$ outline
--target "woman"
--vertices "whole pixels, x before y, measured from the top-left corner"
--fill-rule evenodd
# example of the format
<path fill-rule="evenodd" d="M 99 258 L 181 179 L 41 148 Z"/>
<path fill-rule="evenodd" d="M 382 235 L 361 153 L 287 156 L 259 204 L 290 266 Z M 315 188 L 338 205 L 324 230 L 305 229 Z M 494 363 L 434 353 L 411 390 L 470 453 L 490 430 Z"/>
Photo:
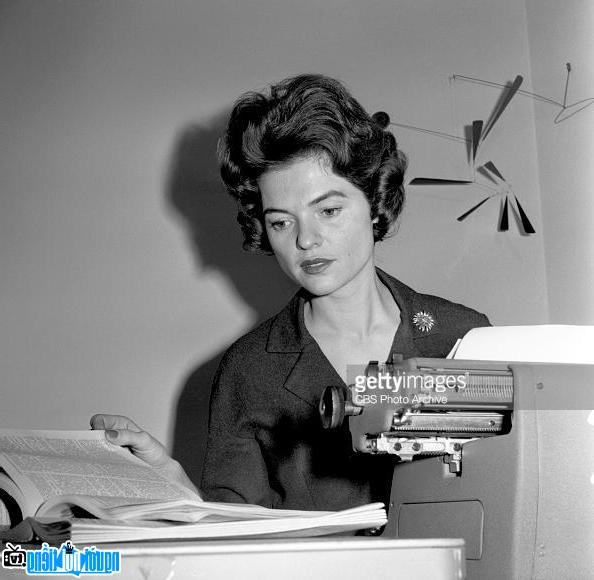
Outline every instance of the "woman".
<path fill-rule="evenodd" d="M 404 202 L 403 180 L 406 161 L 392 134 L 380 127 L 338 81 L 318 75 L 302 75 L 271 86 L 269 94 L 247 93 L 235 104 L 220 149 L 221 174 L 229 192 L 237 199 L 245 249 L 273 252 L 284 272 L 302 288 L 279 314 L 233 343 L 224 356 L 214 381 L 211 401 L 208 442 L 201 489 L 207 499 L 300 509 L 343 509 L 375 500 L 387 501 L 392 461 L 352 453 L 348 428 L 328 433 L 321 428 L 316 406 L 323 387 L 345 382 L 347 365 L 365 364 L 370 360 L 387 360 L 392 352 L 410 356 L 443 357 L 470 328 L 490 324 L 484 315 L 437 297 L 419 294 L 374 266 L 374 247 L 394 226 Z M 93 417 L 92 427 L 112 429 L 106 436 L 183 480 L 187 478 L 178 464 L 168 457 L 163 447 L 126 418 L 102 415 Z"/>

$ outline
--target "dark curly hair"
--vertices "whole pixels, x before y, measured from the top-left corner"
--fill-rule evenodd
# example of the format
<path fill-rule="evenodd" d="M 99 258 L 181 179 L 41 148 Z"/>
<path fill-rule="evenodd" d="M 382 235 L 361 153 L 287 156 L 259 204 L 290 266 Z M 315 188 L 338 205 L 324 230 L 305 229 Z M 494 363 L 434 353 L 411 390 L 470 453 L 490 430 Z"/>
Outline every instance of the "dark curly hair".
<path fill-rule="evenodd" d="M 233 107 L 226 132 L 219 142 L 219 160 L 222 179 L 228 191 L 238 202 L 239 209 L 237 218 L 244 236 L 244 249 L 271 253 L 271 249 L 264 225 L 262 202 L 257 179 L 267 170 L 310 155 L 322 155 L 328 158 L 335 173 L 341 176 L 363 191 L 370 203 L 374 240 L 379 241 L 385 237 L 401 212 L 404 201 L 403 179 L 407 163 L 406 157 L 397 147 L 396 139 L 368 114 L 339 81 L 322 75 L 307 74 L 289 78 L 271 86 L 269 94 L 250 92 L 241 96 Z"/>

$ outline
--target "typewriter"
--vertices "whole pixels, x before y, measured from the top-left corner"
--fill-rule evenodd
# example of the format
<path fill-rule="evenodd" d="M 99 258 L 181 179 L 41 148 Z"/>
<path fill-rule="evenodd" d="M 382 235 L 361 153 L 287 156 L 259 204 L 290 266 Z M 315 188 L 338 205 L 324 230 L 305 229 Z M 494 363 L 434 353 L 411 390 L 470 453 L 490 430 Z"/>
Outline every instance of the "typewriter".
<path fill-rule="evenodd" d="M 371 362 L 349 387 L 327 387 L 319 400 L 322 424 L 330 430 L 348 422 L 353 448 L 360 453 L 394 455 L 396 459 L 389 509 L 389 520 L 382 537 L 415 538 L 457 537 L 465 539 L 468 578 L 587 578 L 594 574 L 594 390 L 594 365 L 506 362 L 416 358 L 405 360 L 396 355 L 389 363 Z"/>

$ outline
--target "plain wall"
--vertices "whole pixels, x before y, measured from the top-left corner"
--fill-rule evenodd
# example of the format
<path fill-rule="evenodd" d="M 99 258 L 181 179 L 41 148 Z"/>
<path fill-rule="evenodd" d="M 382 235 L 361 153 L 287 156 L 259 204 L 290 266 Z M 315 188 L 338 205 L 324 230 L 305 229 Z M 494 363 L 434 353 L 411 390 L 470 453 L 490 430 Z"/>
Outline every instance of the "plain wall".
<path fill-rule="evenodd" d="M 594 3 L 589 0 L 572 0 L 562 3 L 551 0 L 527 0 L 527 11 L 533 91 L 563 104 L 567 77 L 566 63 L 570 63 L 571 69 L 565 105 L 566 109 L 547 102 L 536 100 L 535 119 L 545 246 L 546 275 L 549 299 L 549 319 L 553 323 L 594 324 L 594 163 L 594 65 Z M 555 118 L 560 112 L 563 116 L 555 122 Z"/>
<path fill-rule="evenodd" d="M 288 2 L 257 0 L 206 2 L 9 0 L 0 4 L 1 128 L 0 189 L 0 363 L 2 370 L 0 424 L 4 427 L 84 429 L 95 411 L 129 414 L 173 449 L 195 477 L 199 474 L 211 377 L 224 347 L 259 321 L 281 308 L 294 289 L 276 269 L 273 258 L 242 254 L 233 207 L 218 182 L 214 148 L 225 113 L 239 93 L 298 72 L 318 72 L 341 78 L 369 111 L 386 110 L 394 121 L 461 136 L 475 118 L 487 119 L 502 94 L 498 88 L 451 81 L 455 73 L 507 84 L 519 73 L 531 87 L 529 40 L 534 43 L 539 3 L 533 2 L 528 20 L 523 2 L 482 0 L 374 1 L 339 0 Z M 494 324 L 545 323 L 548 319 L 545 247 L 547 216 L 542 216 L 533 100 L 516 97 L 480 150 L 477 164 L 493 160 L 517 194 L 537 230 L 534 236 L 523 236 L 512 212 L 509 232 L 497 232 L 501 197 L 494 197 L 462 224 L 455 219 L 486 195 L 480 187 L 409 187 L 407 204 L 397 233 L 378 247 L 378 264 L 418 290 L 437 294 L 487 313 Z M 465 147 L 454 141 L 395 127 L 397 139 L 410 158 L 409 179 L 416 176 L 472 176 Z M 548 265 L 549 283 L 557 267 Z"/>

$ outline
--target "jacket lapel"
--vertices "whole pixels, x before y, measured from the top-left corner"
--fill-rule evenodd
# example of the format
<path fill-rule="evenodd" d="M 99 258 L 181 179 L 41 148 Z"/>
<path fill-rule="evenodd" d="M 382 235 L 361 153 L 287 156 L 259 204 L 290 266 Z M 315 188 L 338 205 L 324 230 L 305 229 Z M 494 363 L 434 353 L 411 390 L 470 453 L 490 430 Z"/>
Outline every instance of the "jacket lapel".
<path fill-rule="evenodd" d="M 441 333 L 438 314 L 435 310 L 434 305 L 425 295 L 420 294 L 382 270 L 378 268 L 376 270 L 380 278 L 390 291 L 399 307 L 401 320 L 398 334 L 402 334 L 402 337 L 411 350 L 412 354 L 402 353 L 406 356 L 418 356 L 415 340 Z"/>
<path fill-rule="evenodd" d="M 330 385 L 341 386 L 345 384 L 315 342 L 306 345 L 286 379 L 283 386 L 289 391 L 312 406 L 317 407 L 323 390 Z"/>
<path fill-rule="evenodd" d="M 345 385 L 307 330 L 303 318 L 303 308 L 306 297 L 304 291 L 300 291 L 272 321 L 266 348 L 267 352 L 287 354 L 294 362 L 287 375 L 279 378 L 284 388 L 312 406 L 317 406 L 322 390 L 329 385 Z M 400 324 L 393 343 L 393 349 L 406 358 L 420 356 L 418 340 L 440 332 L 440 327 L 436 313 L 424 297 L 377 267 L 378 276 L 391 292 L 400 310 Z"/>
<path fill-rule="evenodd" d="M 283 387 L 312 406 L 317 406 L 322 390 L 328 385 L 344 385 L 343 381 L 329 362 L 313 338 L 306 329 L 303 319 L 303 308 L 305 300 L 305 292 L 299 291 L 285 308 L 273 319 L 268 338 L 266 350 L 272 353 L 282 353 L 293 358 L 294 363 L 287 375 L 282 380 Z"/>

